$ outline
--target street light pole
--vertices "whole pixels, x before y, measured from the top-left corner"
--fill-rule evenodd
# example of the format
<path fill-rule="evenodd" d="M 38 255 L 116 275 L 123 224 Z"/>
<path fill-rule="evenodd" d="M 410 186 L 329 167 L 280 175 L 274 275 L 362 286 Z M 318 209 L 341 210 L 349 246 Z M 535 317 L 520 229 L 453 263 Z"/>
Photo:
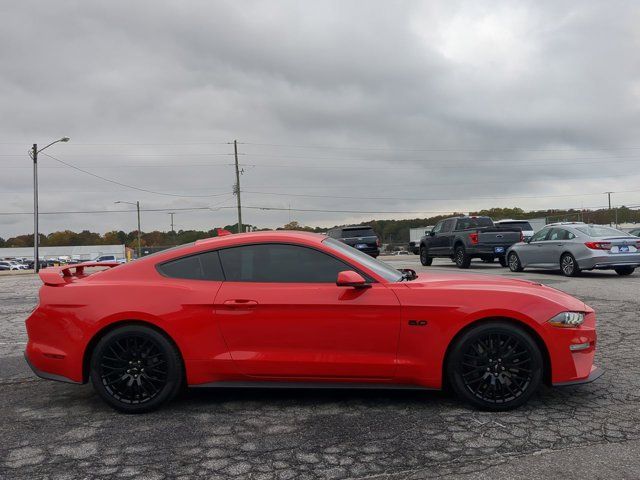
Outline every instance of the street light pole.
<path fill-rule="evenodd" d="M 123 201 L 116 201 L 115 204 L 127 204 L 136 206 L 137 214 L 137 255 L 139 259 L 141 256 L 141 233 L 140 210 L 140 202 L 136 201 L 135 203 L 131 202 Z"/>
<path fill-rule="evenodd" d="M 39 261 L 39 216 L 38 193 L 38 179 L 37 164 L 38 154 L 47 148 L 59 142 L 67 142 L 71 139 L 68 137 L 63 137 L 51 143 L 40 149 L 38 149 L 37 144 L 33 144 L 30 154 L 33 161 L 33 175 L 34 197 L 34 272 L 38 273 L 40 268 Z"/>

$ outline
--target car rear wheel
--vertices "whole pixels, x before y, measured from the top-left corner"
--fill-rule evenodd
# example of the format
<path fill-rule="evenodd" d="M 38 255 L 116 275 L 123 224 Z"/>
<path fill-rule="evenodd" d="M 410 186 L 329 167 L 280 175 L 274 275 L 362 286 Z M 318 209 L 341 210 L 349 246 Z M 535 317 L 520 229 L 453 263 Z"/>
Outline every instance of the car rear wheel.
<path fill-rule="evenodd" d="M 467 255 L 464 246 L 458 245 L 455 250 L 455 254 L 454 259 L 456 264 L 458 268 L 466 269 L 470 267 L 471 261 L 471 257 Z"/>
<path fill-rule="evenodd" d="M 162 334 L 151 328 L 139 325 L 129 325 L 110 331 L 98 342 L 91 357 L 90 376 L 94 388 L 100 397 L 113 408 L 124 413 L 141 413 L 154 410 L 175 397 L 182 387 L 184 377 L 182 361 L 177 348 Z"/>
<path fill-rule="evenodd" d="M 454 391 L 467 402 L 481 409 L 498 411 L 512 409 L 524 404 L 539 387 L 543 377 L 543 359 L 539 347 L 530 335 L 516 326 L 501 322 L 489 322 L 466 331 L 453 346 L 447 362 L 447 377 Z"/>
<path fill-rule="evenodd" d="M 433 257 L 428 256 L 428 252 L 425 248 L 421 248 L 420 251 L 420 260 L 422 265 L 425 266 L 431 266 L 433 261 Z"/>
<path fill-rule="evenodd" d="M 508 263 L 509 269 L 513 272 L 521 272 L 525 269 L 522 266 L 518 256 L 516 252 L 511 252 L 508 257 Z"/>
<path fill-rule="evenodd" d="M 635 271 L 635 267 L 619 267 L 614 269 L 618 275 L 624 276 L 631 275 Z"/>
<path fill-rule="evenodd" d="M 560 268 L 562 272 L 566 276 L 571 277 L 576 276 L 580 274 L 580 270 L 576 261 L 572 254 L 566 253 L 561 256 L 560 263 Z"/>

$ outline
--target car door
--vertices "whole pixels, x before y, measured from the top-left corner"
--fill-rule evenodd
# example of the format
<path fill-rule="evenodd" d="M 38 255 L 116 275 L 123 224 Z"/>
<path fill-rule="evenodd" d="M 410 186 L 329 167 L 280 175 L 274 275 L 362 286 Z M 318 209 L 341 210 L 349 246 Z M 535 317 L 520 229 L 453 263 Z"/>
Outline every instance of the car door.
<path fill-rule="evenodd" d="M 529 242 L 518 246 L 517 252 L 523 266 L 540 266 L 542 263 L 542 256 L 541 252 L 545 244 L 544 243 L 551 229 L 549 228 L 543 228 L 543 229 L 535 233 Z"/>
<path fill-rule="evenodd" d="M 546 239 L 542 242 L 540 242 L 541 246 L 539 250 L 539 256 L 540 262 L 546 266 L 559 266 L 559 260 L 561 255 L 565 250 L 569 232 L 565 229 L 560 227 L 553 227 L 550 231 Z"/>
<path fill-rule="evenodd" d="M 396 295 L 382 283 L 372 283 L 370 288 L 337 287 L 336 282 L 338 272 L 355 268 L 328 254 L 305 246 L 285 244 L 254 244 L 223 249 L 219 252 L 226 279 L 215 298 L 215 316 L 232 358 L 240 372 L 248 376 L 278 379 L 391 379 L 395 373 L 397 348 L 400 325 L 400 306 Z"/>
<path fill-rule="evenodd" d="M 445 253 L 445 248 L 446 237 L 443 233 L 446 221 L 444 220 L 437 223 L 433 229 L 429 238 L 429 252 L 438 255 Z"/>

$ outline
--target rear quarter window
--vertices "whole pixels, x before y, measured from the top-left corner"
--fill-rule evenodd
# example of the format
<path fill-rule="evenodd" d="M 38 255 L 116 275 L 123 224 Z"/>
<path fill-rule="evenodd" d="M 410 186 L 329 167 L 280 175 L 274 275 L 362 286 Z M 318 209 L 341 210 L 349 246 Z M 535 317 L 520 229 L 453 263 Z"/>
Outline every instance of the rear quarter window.
<path fill-rule="evenodd" d="M 223 281 L 224 277 L 220 262 L 219 256 L 217 251 L 211 251 L 180 258 L 163 263 L 156 267 L 159 272 L 163 275 L 170 278 L 197 280 Z"/>

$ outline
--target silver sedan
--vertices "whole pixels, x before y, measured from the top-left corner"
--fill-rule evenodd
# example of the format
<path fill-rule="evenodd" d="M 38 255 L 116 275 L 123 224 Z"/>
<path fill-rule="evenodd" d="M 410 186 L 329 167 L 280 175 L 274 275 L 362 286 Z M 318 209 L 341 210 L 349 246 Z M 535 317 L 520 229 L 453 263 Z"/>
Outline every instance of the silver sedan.
<path fill-rule="evenodd" d="M 522 242 L 512 245 L 507 252 L 507 262 L 511 271 L 518 272 L 528 267 L 560 270 L 565 276 L 577 276 L 582 270 L 605 269 L 613 269 L 620 275 L 631 275 L 640 264 L 640 240 L 632 235 L 606 226 L 590 225 L 579 222 L 567 222 L 548 225 L 537 233 L 527 242 Z"/>

